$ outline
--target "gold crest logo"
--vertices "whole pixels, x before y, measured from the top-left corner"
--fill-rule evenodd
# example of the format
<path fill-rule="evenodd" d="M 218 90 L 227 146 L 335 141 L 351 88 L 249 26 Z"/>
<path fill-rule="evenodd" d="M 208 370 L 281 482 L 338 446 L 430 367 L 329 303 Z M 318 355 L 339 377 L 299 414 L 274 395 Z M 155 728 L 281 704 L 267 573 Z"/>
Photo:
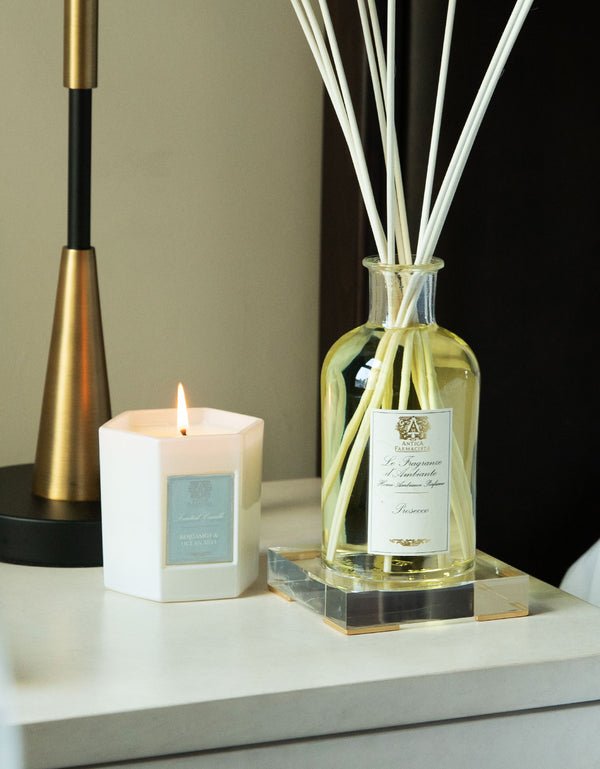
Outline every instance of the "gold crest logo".
<path fill-rule="evenodd" d="M 415 441 L 425 439 L 430 428 L 430 422 L 427 416 L 409 415 L 411 416 L 403 416 L 399 417 L 396 427 L 401 440 Z"/>

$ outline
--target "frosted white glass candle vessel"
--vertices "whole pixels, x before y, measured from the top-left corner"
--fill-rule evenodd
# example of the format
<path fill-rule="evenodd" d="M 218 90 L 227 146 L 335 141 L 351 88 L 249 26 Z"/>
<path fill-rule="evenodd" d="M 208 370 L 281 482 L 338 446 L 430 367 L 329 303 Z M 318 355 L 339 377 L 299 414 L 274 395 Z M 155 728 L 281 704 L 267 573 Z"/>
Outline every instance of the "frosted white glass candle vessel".
<path fill-rule="evenodd" d="M 140 410 L 124 412 L 101 426 L 99 431 L 104 584 L 106 588 L 157 601 L 185 601 L 236 597 L 254 582 L 258 573 L 260 511 L 262 467 L 263 419 L 207 408 L 189 408 L 187 435 L 182 435 L 177 426 L 177 409 Z"/>

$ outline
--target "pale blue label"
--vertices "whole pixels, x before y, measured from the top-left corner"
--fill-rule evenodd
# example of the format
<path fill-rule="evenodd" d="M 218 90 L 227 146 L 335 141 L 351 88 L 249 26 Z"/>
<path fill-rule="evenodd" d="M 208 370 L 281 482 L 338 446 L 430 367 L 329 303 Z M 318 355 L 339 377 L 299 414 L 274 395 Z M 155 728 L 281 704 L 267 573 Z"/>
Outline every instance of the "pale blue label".
<path fill-rule="evenodd" d="M 173 476 L 167 478 L 167 564 L 194 564 L 228 562 L 233 561 L 233 513 L 234 479 L 233 474 Z"/>

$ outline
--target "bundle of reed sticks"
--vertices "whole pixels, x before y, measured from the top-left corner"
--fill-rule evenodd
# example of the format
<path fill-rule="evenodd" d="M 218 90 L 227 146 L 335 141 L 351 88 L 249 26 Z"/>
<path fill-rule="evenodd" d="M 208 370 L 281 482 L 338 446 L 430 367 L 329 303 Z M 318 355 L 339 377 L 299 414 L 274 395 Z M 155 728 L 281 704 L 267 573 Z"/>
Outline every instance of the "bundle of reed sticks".
<path fill-rule="evenodd" d="M 313 0 L 291 0 L 341 127 L 354 167 L 380 262 L 384 264 L 425 265 L 431 262 L 458 184 L 494 90 L 533 1 L 517 0 L 486 71 L 433 203 L 432 194 L 456 4 L 456 0 L 448 0 L 444 35 L 426 175 L 416 249 L 411 247 L 396 132 L 394 96 L 396 23 L 396 0 L 388 0 L 385 46 L 375 0 L 356 0 L 360 19 L 379 125 L 386 173 L 385 228 L 377 207 L 354 109 L 327 1 L 316 0 L 321 15 L 316 12 Z M 336 489 L 335 509 L 328 528 L 326 561 L 333 562 L 350 498 L 369 438 L 371 411 L 383 406 L 394 372 L 394 362 L 399 344 L 405 345 L 397 408 L 407 409 L 408 387 L 412 377 L 422 409 L 442 408 L 442 404 L 426 337 L 408 336 L 402 331 L 411 325 L 424 276 L 415 270 L 399 297 L 397 280 L 387 282 L 388 315 L 394 319 L 380 339 L 370 377 L 357 409 L 347 425 L 322 480 L 322 505 Z M 474 549 L 473 509 L 470 489 L 459 447 L 454 438 L 452 448 L 452 509 L 464 553 Z"/>

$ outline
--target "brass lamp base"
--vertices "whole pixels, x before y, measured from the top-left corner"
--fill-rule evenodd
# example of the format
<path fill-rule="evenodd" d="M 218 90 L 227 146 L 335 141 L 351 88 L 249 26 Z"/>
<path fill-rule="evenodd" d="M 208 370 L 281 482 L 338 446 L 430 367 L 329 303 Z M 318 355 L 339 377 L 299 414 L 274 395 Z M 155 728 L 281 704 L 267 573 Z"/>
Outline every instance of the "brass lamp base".
<path fill-rule="evenodd" d="M 111 417 L 94 249 L 73 249 L 65 247 L 62 253 L 36 455 L 34 465 L 22 465 L 0 468 L 0 560 L 29 565 L 71 567 L 102 565 L 102 549 L 98 437 L 98 428 Z"/>
<path fill-rule="evenodd" d="M 33 491 L 36 495 L 52 500 L 63 500 L 73 502 L 98 500 L 100 492 L 98 430 L 111 416 L 94 248 L 72 249 L 64 247 L 62 254 L 56 298 L 54 319 L 40 422 L 33 480 Z"/>
<path fill-rule="evenodd" d="M 48 500 L 32 494 L 33 464 L 26 464 L 0 468 L 0 561 L 25 565 L 59 567 L 89 567 L 102 565 L 102 540 L 99 502 L 75 502 Z"/>

